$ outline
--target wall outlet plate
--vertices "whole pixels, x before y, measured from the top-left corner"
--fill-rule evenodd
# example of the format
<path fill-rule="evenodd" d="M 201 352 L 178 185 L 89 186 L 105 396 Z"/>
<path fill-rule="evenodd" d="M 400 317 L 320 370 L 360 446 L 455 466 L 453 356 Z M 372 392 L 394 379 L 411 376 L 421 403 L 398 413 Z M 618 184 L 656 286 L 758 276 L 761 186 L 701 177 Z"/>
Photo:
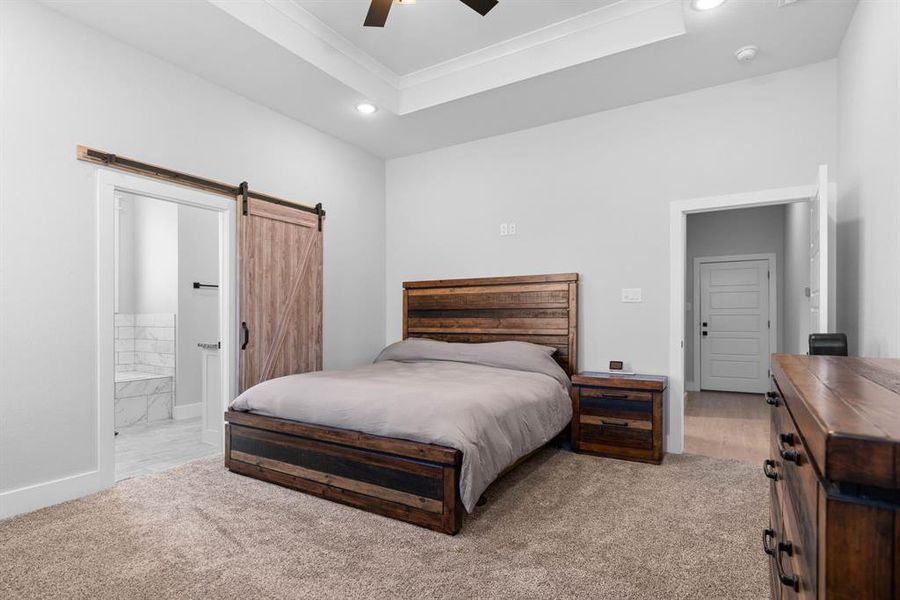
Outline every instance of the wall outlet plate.
<path fill-rule="evenodd" d="M 621 295 L 621 301 L 624 303 L 637 303 L 642 302 L 642 288 L 622 288 Z"/>

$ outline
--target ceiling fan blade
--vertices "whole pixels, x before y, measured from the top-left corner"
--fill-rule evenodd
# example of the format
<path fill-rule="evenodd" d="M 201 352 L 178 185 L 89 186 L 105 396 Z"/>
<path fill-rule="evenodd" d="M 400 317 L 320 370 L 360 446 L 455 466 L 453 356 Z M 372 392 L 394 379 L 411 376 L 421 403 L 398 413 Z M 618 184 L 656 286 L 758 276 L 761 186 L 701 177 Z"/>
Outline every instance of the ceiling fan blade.
<path fill-rule="evenodd" d="M 393 0 L 372 0 L 363 26 L 374 27 L 384 27 L 392 4 Z"/>
<path fill-rule="evenodd" d="M 483 16 L 484 16 L 498 4 L 498 0 L 460 0 L 465 4 Z"/>

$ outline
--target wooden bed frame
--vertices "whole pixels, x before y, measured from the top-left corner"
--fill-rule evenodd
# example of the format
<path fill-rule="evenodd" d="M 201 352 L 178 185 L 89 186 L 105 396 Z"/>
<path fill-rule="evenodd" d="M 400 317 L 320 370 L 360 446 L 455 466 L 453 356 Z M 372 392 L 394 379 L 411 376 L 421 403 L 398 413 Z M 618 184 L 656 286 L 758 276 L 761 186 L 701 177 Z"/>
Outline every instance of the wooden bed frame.
<path fill-rule="evenodd" d="M 464 510 L 458 493 L 462 452 L 452 448 L 228 410 L 225 416 L 225 464 L 228 470 L 452 535 L 460 531 Z M 518 340 L 557 347 L 555 357 L 569 376 L 577 370 L 577 274 L 546 275 L 408 282 L 403 283 L 403 336 L 472 343 L 511 340 Z"/>

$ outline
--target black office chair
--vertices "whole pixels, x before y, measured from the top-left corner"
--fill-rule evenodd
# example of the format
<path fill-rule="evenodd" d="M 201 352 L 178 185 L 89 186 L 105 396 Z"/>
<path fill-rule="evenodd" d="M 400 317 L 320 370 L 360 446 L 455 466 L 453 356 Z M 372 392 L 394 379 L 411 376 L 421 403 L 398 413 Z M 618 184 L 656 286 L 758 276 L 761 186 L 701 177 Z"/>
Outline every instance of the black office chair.
<path fill-rule="evenodd" d="M 809 355 L 848 356 L 848 344 L 846 334 L 840 333 L 818 333 L 809 335 Z"/>

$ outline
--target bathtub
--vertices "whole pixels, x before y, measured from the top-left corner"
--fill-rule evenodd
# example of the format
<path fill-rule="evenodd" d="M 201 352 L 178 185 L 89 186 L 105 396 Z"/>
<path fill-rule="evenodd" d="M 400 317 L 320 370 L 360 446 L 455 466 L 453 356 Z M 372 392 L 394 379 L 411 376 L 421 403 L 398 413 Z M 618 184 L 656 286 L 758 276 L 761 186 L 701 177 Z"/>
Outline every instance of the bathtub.
<path fill-rule="evenodd" d="M 172 419 L 174 400 L 174 376 L 137 371 L 122 371 L 115 374 L 115 428 L 120 428 L 163 421 Z"/>

